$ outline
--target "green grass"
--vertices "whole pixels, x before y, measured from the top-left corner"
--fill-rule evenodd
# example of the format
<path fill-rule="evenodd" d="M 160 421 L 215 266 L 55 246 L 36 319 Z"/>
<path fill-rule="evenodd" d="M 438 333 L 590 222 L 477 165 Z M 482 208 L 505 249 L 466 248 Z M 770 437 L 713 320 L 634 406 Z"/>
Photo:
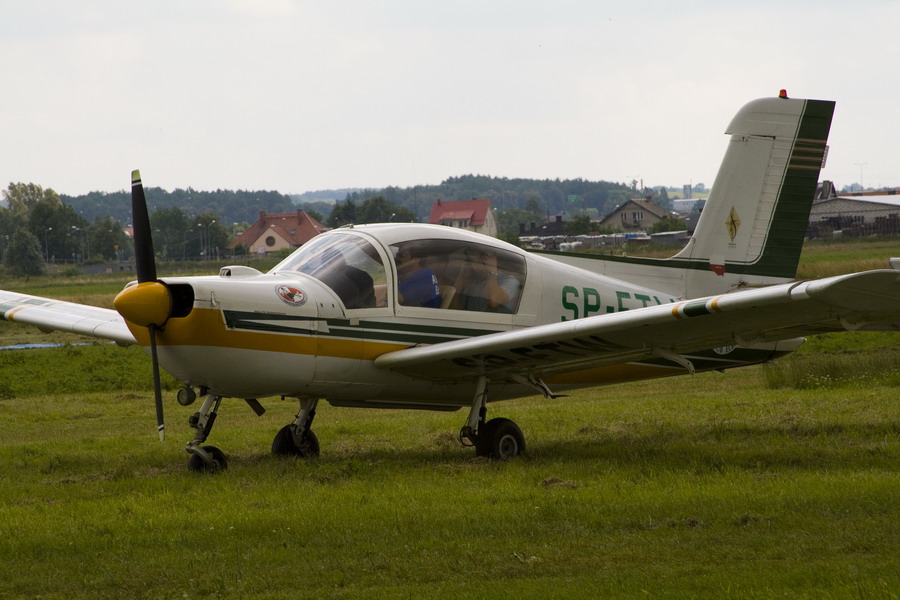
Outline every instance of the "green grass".
<path fill-rule="evenodd" d="M 797 274 L 797 279 L 812 279 L 866 270 L 890 268 L 887 259 L 893 257 L 900 257 L 900 237 L 877 237 L 872 239 L 846 238 L 807 241 L 804 245 Z"/>
<path fill-rule="evenodd" d="M 794 354 L 783 360 L 775 361 L 764 366 L 762 371 L 767 386 L 774 389 L 787 388 L 805 389 L 828 388 L 838 386 L 868 386 L 874 384 L 900 387 L 900 336 L 895 332 L 845 332 L 813 336 Z"/>
<path fill-rule="evenodd" d="M 454 440 L 466 414 L 320 408 L 315 424 L 323 455 L 314 461 L 279 460 L 268 454 L 273 436 L 297 411 L 295 402 L 265 399 L 268 412 L 258 419 L 241 401 L 226 400 L 210 441 L 229 454 L 229 470 L 204 477 L 186 472 L 183 444 L 193 436 L 185 421 L 192 410 L 173 403 L 174 381 L 166 379 L 167 442 L 156 441 L 149 361 L 142 349 L 100 345 L 0 353 L 0 598 L 755 598 L 896 599 L 900 597 L 900 424 L 897 333 L 856 333 L 815 336 L 798 353 L 767 366 L 587 390 L 554 400 L 532 398 L 490 405 L 490 415 L 511 417 L 521 425 L 529 442 L 527 454 L 506 464 L 480 460 Z M 70 278 L 65 288 L 52 278 L 3 283 L 1 287 L 72 299 L 116 294 L 123 279 Z M 78 340 L 0 322 L 0 343 Z M 849 271 L 860 257 L 835 253 L 827 268 Z"/>
<path fill-rule="evenodd" d="M 267 399 L 268 413 L 259 419 L 240 401 L 227 401 L 211 440 L 230 455 L 230 470 L 210 477 L 187 473 L 181 445 L 191 437 L 184 410 L 167 397 L 168 440 L 156 442 L 151 390 L 137 381 L 110 392 L 87 393 L 79 377 L 60 377 L 45 385 L 47 360 L 58 360 L 57 372 L 71 374 L 86 362 L 122 371 L 107 347 L 85 347 L 73 356 L 68 349 L 15 352 L 24 358 L 0 369 L 3 379 L 19 378 L 15 395 L 0 402 L 0 598 L 219 598 L 496 597 L 897 598 L 900 587 L 900 419 L 896 386 L 832 386 L 827 390 L 768 390 L 760 368 L 601 388 L 550 401 L 535 397 L 491 406 L 491 416 L 510 416 L 522 425 L 530 445 L 526 455 L 507 464 L 478 460 L 452 438 L 465 414 L 321 408 L 314 426 L 322 442 L 322 457 L 312 461 L 279 460 L 267 454 L 274 433 L 294 416 L 294 402 Z"/>

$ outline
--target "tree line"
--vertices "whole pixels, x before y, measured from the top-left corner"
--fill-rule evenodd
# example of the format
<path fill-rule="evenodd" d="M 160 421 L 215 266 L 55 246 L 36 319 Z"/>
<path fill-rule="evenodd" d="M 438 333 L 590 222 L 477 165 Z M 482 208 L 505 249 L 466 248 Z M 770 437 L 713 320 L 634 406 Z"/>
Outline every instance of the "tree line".
<path fill-rule="evenodd" d="M 54 191 L 32 183 L 11 183 L 1 194 L 7 206 L 0 206 L 0 260 L 14 275 L 25 276 L 43 274 L 46 263 L 76 263 L 124 260 L 133 257 L 133 243 L 123 224 L 130 223 L 131 203 L 130 194 L 120 193 L 115 213 L 128 219 L 123 221 L 113 215 L 94 213 L 92 222 Z M 208 258 L 225 254 L 226 248 L 238 230 L 247 226 L 246 222 L 226 224 L 215 212 L 204 212 L 191 215 L 179 206 L 154 208 L 150 215 L 156 254 L 163 260 Z"/>
<path fill-rule="evenodd" d="M 618 205 L 634 195 L 634 190 L 624 184 L 580 179 L 546 179 L 542 180 L 474 175 L 465 175 L 449 178 L 436 185 L 420 185 L 403 188 L 393 186 L 381 189 L 366 189 L 348 194 L 346 200 L 360 202 L 373 197 L 383 197 L 386 201 L 411 211 L 417 221 L 426 220 L 434 203 L 438 201 L 468 200 L 474 198 L 488 198 L 498 211 L 517 210 L 526 210 L 530 207 L 545 218 L 549 215 L 590 213 L 601 216 L 609 213 Z"/>
<path fill-rule="evenodd" d="M 491 200 L 503 238 L 514 239 L 521 225 L 542 222 L 549 216 L 561 214 L 584 225 L 586 220 L 600 218 L 636 193 L 624 184 L 576 179 L 539 180 L 471 175 L 448 178 L 440 184 L 349 190 L 342 202 L 314 201 L 295 204 L 290 196 L 273 191 L 175 189 L 171 192 L 157 187 L 144 188 L 152 220 L 156 253 L 165 260 L 220 256 L 234 237 L 258 219 L 260 211 L 271 213 L 293 212 L 300 207 L 325 224 L 334 227 L 349 223 L 427 221 L 434 202 L 486 198 Z M 62 195 L 33 183 L 12 183 L 1 193 L 8 207 L 0 207 L 0 261 L 24 274 L 38 272 L 46 262 L 121 260 L 133 255 L 131 240 L 124 230 L 131 222 L 131 192 L 92 192 L 78 196 Z"/>
<path fill-rule="evenodd" d="M 230 224 L 246 222 L 252 223 L 258 219 L 260 210 L 270 213 L 293 212 L 296 208 L 290 196 L 273 191 L 226 190 L 202 191 L 191 188 L 169 191 L 156 187 L 144 187 L 145 195 L 150 211 L 177 208 L 186 214 L 191 216 L 205 214 L 216 215 L 217 222 Z M 123 224 L 129 224 L 131 220 L 131 190 L 108 193 L 104 192 L 92 192 L 78 196 L 60 195 L 62 202 L 68 205 L 86 220 L 91 221 L 96 218 L 109 216 Z"/>
<path fill-rule="evenodd" d="M 366 219 L 388 218 L 402 208 L 403 220 L 426 222 L 434 202 L 488 198 L 498 211 L 533 209 L 534 214 L 545 217 L 558 214 L 603 216 L 636 193 L 625 184 L 579 179 L 550 179 L 540 180 L 472 175 L 447 178 L 439 184 L 333 191 L 329 196 L 343 199 L 336 203 L 318 200 L 314 191 L 297 197 L 301 202 L 295 202 L 291 196 L 273 191 L 225 190 L 201 191 L 191 188 L 169 191 L 153 187 L 144 188 L 150 210 L 179 208 L 188 215 L 210 214 L 217 215 L 217 222 L 229 224 L 256 221 L 261 210 L 270 213 L 291 212 L 301 207 L 324 222 L 339 204 L 356 206 L 361 213 L 352 217 Z M 130 191 L 94 192 L 78 196 L 61 195 L 61 200 L 87 220 L 108 216 L 122 223 L 130 223 Z M 377 198 L 383 199 L 363 209 L 364 202 Z M 338 216 L 337 221 L 349 222 L 350 213 Z"/>
<path fill-rule="evenodd" d="M 109 216 L 98 216 L 91 222 L 80 215 L 69 205 L 62 202 L 60 196 L 54 191 L 32 183 L 11 183 L 1 194 L 8 206 L 0 208 L 0 257 L 5 265 L 18 275 L 34 275 L 42 273 L 46 262 L 59 261 L 83 261 L 92 256 L 96 256 L 100 259 L 113 259 L 130 249 L 130 241 L 118 221 Z"/>

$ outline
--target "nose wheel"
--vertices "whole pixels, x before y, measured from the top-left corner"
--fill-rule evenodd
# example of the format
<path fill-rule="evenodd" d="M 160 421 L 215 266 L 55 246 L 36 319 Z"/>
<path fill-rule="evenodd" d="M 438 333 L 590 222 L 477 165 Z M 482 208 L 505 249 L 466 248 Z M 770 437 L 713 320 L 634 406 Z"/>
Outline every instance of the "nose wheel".
<path fill-rule="evenodd" d="M 191 455 L 188 461 L 188 469 L 192 472 L 217 472 L 227 469 L 227 460 L 225 454 L 218 448 L 214 446 L 197 446 L 192 449 Z"/>
<path fill-rule="evenodd" d="M 204 397 L 204 401 L 200 410 L 189 418 L 189 423 L 195 431 L 195 438 L 187 444 L 186 450 L 190 455 L 188 462 L 188 469 L 192 472 L 215 472 L 227 469 L 227 460 L 225 454 L 218 448 L 214 446 L 206 446 L 202 445 L 208 437 L 216 420 L 218 409 L 221 403 L 222 397 L 207 392 Z"/>

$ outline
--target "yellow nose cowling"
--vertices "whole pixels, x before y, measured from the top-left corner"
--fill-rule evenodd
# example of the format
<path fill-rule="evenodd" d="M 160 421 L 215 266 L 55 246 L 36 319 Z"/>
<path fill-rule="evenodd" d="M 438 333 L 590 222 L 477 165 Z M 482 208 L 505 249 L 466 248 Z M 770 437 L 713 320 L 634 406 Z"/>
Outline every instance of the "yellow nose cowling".
<path fill-rule="evenodd" d="M 152 324 L 161 327 L 171 315 L 172 301 L 168 289 L 163 283 L 157 281 L 141 282 L 125 289 L 117 295 L 114 301 L 115 309 L 128 321 L 137 325 L 147 327 Z"/>

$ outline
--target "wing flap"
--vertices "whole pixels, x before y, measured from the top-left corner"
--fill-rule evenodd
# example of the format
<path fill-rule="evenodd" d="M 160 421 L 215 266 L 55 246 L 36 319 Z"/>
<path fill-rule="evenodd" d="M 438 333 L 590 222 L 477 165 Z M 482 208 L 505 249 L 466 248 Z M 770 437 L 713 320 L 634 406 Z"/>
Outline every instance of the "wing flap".
<path fill-rule="evenodd" d="M 374 360 L 377 366 L 402 372 L 407 375 L 437 380 L 449 380 L 481 374 L 496 377 L 523 376 L 543 376 L 672 353 L 682 354 L 731 345 L 746 346 L 833 331 L 860 329 L 900 330 L 900 271 L 871 271 L 808 282 L 793 283 L 596 316 L 387 353 Z"/>
<path fill-rule="evenodd" d="M 115 310 L 27 295 L 8 291 L 0 291 L 0 315 L 3 319 L 18 323 L 37 326 L 43 330 L 59 330 L 113 341 L 122 345 L 128 345 L 136 343 L 124 320 Z"/>

